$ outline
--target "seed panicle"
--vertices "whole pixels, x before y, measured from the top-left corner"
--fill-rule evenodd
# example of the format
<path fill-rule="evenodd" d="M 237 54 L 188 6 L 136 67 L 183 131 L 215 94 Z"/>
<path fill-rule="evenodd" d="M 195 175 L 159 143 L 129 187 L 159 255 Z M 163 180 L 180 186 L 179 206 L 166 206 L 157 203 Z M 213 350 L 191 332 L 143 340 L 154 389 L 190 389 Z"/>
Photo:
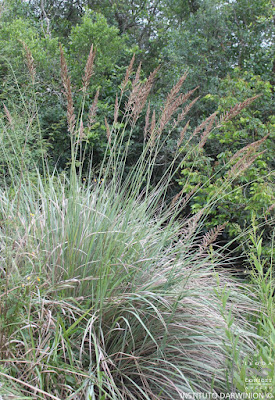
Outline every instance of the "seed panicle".
<path fill-rule="evenodd" d="M 119 110 L 119 106 L 118 95 L 116 94 L 115 104 L 114 111 L 114 124 L 116 124 L 118 119 Z"/>
<path fill-rule="evenodd" d="M 182 143 L 186 132 L 190 124 L 190 120 L 188 121 L 187 122 L 183 129 L 181 130 L 179 139 L 177 143 L 177 148 L 179 148 L 180 147 Z"/>
<path fill-rule="evenodd" d="M 185 73 L 174 86 L 171 90 L 167 97 L 160 117 L 159 126 L 159 136 L 165 127 L 171 119 L 171 118 L 183 103 L 184 104 L 196 89 L 194 89 L 185 94 L 181 94 L 177 96 L 187 76 L 187 73 Z M 178 117 L 178 120 L 175 122 L 174 127 L 184 118 L 184 116 Z"/>
<path fill-rule="evenodd" d="M 228 223 L 227 220 L 226 222 L 222 224 L 215 227 L 208 232 L 204 235 L 201 243 L 199 246 L 200 250 L 200 253 L 203 253 L 209 246 L 211 244 L 215 242 L 217 238 L 223 231 Z"/>
<path fill-rule="evenodd" d="M 258 149 L 264 141 L 268 138 L 269 134 L 268 134 L 259 140 L 249 144 L 238 151 L 233 155 L 229 161 L 229 163 L 231 163 L 238 159 L 240 157 L 241 157 L 231 168 L 228 172 L 227 175 L 229 178 L 233 178 L 237 176 L 245 170 L 250 167 L 251 164 L 262 154 L 267 150 L 265 150 L 259 153 L 255 154 Z"/>
<path fill-rule="evenodd" d="M 174 128 L 182 121 L 193 106 L 197 101 L 199 98 L 199 96 L 197 97 L 184 107 L 184 108 L 179 114 L 175 123 Z M 188 100 L 193 93 L 199 88 L 197 86 L 196 88 L 190 91 L 186 94 L 186 98 L 184 101 L 184 102 Z"/>
<path fill-rule="evenodd" d="M 150 145 L 153 146 L 155 142 L 156 133 L 155 131 L 156 123 L 156 119 L 155 110 L 153 110 L 151 121 L 150 130 Z"/>
<path fill-rule="evenodd" d="M 111 133 L 109 125 L 107 121 L 106 116 L 104 119 L 106 130 L 106 136 L 109 143 L 111 143 Z"/>
<path fill-rule="evenodd" d="M 201 132 L 204 128 L 208 126 L 208 124 L 210 124 L 212 119 L 216 116 L 216 113 L 214 113 L 209 116 L 209 117 L 202 121 L 200 125 L 197 126 L 191 135 L 190 139 L 194 138 L 197 134 Z"/>
<path fill-rule="evenodd" d="M 149 100 L 148 105 L 145 119 L 144 134 L 144 140 L 146 140 L 148 133 L 149 124 L 150 120 L 150 102 Z"/>
<path fill-rule="evenodd" d="M 229 161 L 229 163 L 231 163 L 236 160 L 239 156 L 246 152 L 250 152 L 251 154 L 251 150 L 252 150 L 256 151 L 263 142 L 268 138 L 269 134 L 266 135 L 266 136 L 259 140 L 249 144 L 238 151 L 233 155 Z"/>
<path fill-rule="evenodd" d="M 34 60 L 32 54 L 30 50 L 24 41 L 21 41 L 22 44 L 25 52 L 26 62 L 27 67 L 33 84 L 35 83 L 36 74 L 36 70 Z"/>
<path fill-rule="evenodd" d="M 133 69 L 133 65 L 135 60 L 135 54 L 134 54 L 126 71 L 125 77 L 122 84 L 121 89 L 121 93 L 123 93 L 126 87 L 129 80 L 129 78 L 131 75 Z"/>
<path fill-rule="evenodd" d="M 74 133 L 76 120 L 74 112 L 73 100 L 71 86 L 71 82 L 70 78 L 64 53 L 62 46 L 60 44 L 60 55 L 61 71 L 61 75 L 62 81 L 65 91 L 65 93 L 67 101 L 67 117 L 68 129 L 71 135 L 75 134 Z"/>
<path fill-rule="evenodd" d="M 92 105 L 90 107 L 88 117 L 88 129 L 91 129 L 91 127 L 95 121 L 95 117 L 97 112 L 98 102 L 99 93 L 99 89 L 98 89 L 95 95 Z"/>
<path fill-rule="evenodd" d="M 94 62 L 96 53 L 96 49 L 95 51 L 92 44 L 86 64 L 84 74 L 82 81 L 83 82 L 83 86 L 82 88 L 83 92 L 86 92 L 90 82 L 91 77 L 93 74 Z"/>
<path fill-rule="evenodd" d="M 262 95 L 259 94 L 247 99 L 243 102 L 237 104 L 228 111 L 222 114 L 220 118 L 217 123 L 216 128 L 221 127 L 223 124 L 224 123 L 232 119 L 240 113 L 243 109 L 247 107 L 258 98 Z"/>
<path fill-rule="evenodd" d="M 202 135 L 201 136 L 200 141 L 198 146 L 201 150 L 204 146 L 212 130 L 217 113 L 218 112 L 214 112 L 208 119 L 208 123 Z"/>
<path fill-rule="evenodd" d="M 82 141 L 83 140 L 85 136 L 84 131 L 84 126 L 82 118 L 81 118 L 80 122 L 79 133 L 79 141 Z"/>
<path fill-rule="evenodd" d="M 227 174 L 228 178 L 234 179 L 235 178 L 250 167 L 258 157 L 266 152 L 266 150 L 263 151 L 259 153 L 255 154 L 251 157 L 250 156 L 252 152 L 252 150 L 245 155 L 229 170 Z"/>
<path fill-rule="evenodd" d="M 9 124 L 13 129 L 14 127 L 13 120 L 9 110 L 8 109 L 4 103 L 3 104 L 5 115 Z"/>
<path fill-rule="evenodd" d="M 198 226 L 198 224 L 205 211 L 206 208 L 205 207 L 200 210 L 187 221 L 187 229 L 185 229 L 184 233 L 185 233 L 187 238 L 188 238 L 192 237 L 194 233 Z"/>
<path fill-rule="evenodd" d="M 160 67 L 157 67 L 149 76 L 145 83 L 142 83 L 139 81 L 141 64 L 140 64 L 134 80 L 132 90 L 129 97 L 125 110 L 130 113 L 131 120 L 133 126 L 136 123 L 145 105 L 150 92 L 152 88 L 155 77 Z"/>
<path fill-rule="evenodd" d="M 275 209 L 275 203 L 274 203 L 270 205 L 265 212 L 264 216 L 265 216 L 266 221 L 267 219 L 267 217 L 269 213 Z"/>

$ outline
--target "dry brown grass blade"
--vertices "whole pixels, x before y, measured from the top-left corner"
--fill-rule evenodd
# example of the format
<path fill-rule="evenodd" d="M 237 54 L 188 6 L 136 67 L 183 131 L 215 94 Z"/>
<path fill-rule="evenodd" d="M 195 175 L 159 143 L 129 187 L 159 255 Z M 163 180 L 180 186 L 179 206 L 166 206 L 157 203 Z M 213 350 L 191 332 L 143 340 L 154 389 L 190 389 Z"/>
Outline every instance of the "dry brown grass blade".
<path fill-rule="evenodd" d="M 95 61 L 96 49 L 95 51 L 92 44 L 86 64 L 84 75 L 82 80 L 83 84 L 83 85 L 82 89 L 85 93 L 89 85 L 92 74 L 93 76 L 94 59 Z"/>
<path fill-rule="evenodd" d="M 33 84 L 35 83 L 36 74 L 36 70 L 34 60 L 31 52 L 28 47 L 24 41 L 21 41 L 22 44 L 25 52 L 26 62 L 27 67 Z"/>
<path fill-rule="evenodd" d="M 75 127 L 75 118 L 72 93 L 70 77 L 68 73 L 68 70 L 67 65 L 62 46 L 60 44 L 60 55 L 61 71 L 61 75 L 63 86 L 64 86 L 67 103 L 67 117 L 68 129 L 71 135 L 75 134 L 74 133 Z"/>
<path fill-rule="evenodd" d="M 38 386 L 34 386 L 17 378 L 15 378 L 2 372 L 0 372 L 0 375 L 8 379 L 18 383 L 23 384 L 21 385 L 27 387 L 35 392 L 35 391 L 40 393 L 47 397 L 48 397 L 54 400 L 61 400 L 61 399 L 45 391 L 38 388 L 36 387 Z"/>

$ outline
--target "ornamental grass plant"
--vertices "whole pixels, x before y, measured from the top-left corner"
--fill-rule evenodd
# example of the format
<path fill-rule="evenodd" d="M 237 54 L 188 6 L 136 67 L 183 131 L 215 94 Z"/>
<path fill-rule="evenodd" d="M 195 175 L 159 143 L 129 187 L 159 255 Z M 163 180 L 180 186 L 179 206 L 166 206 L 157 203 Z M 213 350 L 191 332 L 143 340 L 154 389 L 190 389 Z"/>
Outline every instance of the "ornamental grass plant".
<path fill-rule="evenodd" d="M 196 99 L 186 104 L 193 92 L 183 95 L 180 91 L 186 75 L 171 90 L 159 118 L 148 106 L 145 121 L 143 150 L 130 171 L 125 168 L 133 131 L 145 105 L 157 71 L 153 72 L 145 82 L 140 81 L 140 66 L 131 82 L 134 59 L 132 59 L 114 106 L 114 117 L 112 123 L 105 119 L 107 148 L 102 164 L 85 169 L 86 156 L 85 133 L 96 117 L 97 92 L 87 118 L 85 114 L 86 91 L 92 74 L 94 50 L 90 52 L 83 80 L 83 100 L 77 116 L 75 112 L 72 89 L 64 54 L 61 47 L 61 68 L 68 108 L 68 130 L 71 141 L 71 163 L 69 173 L 50 172 L 44 162 L 44 172 L 29 173 L 22 160 L 21 173 L 12 173 L 11 184 L 0 189 L 0 236 L 1 258 L 0 275 L 1 295 L 0 345 L 1 361 L 0 368 L 1 396 L 6 399 L 143 400 L 170 400 L 182 399 L 186 393 L 203 392 L 224 393 L 236 390 L 234 377 L 239 373 L 241 361 L 252 355 L 256 347 L 255 340 L 260 340 L 256 328 L 250 321 L 260 315 L 259 303 L 249 286 L 233 278 L 229 270 L 221 269 L 222 258 L 218 252 L 210 251 L 209 247 L 221 230 L 221 226 L 204 236 L 200 234 L 206 209 L 192 217 L 180 218 L 181 210 L 189 200 L 180 193 L 172 201 L 167 201 L 168 188 L 177 167 L 175 160 L 181 155 L 179 150 L 157 184 L 152 186 L 152 179 L 158 154 L 164 143 L 161 136 L 170 122 L 173 128 L 181 122 Z M 215 114 L 197 128 L 193 136 L 203 132 L 198 146 L 202 146 L 215 123 Z M 31 68 L 31 80 L 35 83 L 35 69 Z M 186 131 L 185 123 L 180 140 L 182 141 Z"/>

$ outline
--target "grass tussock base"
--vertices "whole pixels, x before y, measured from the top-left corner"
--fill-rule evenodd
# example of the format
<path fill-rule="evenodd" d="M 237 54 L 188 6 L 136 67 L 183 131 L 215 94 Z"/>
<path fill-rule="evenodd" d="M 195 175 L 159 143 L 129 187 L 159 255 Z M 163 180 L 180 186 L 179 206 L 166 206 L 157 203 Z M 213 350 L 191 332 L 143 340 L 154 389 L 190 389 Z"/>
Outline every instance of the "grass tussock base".
<path fill-rule="evenodd" d="M 232 312 L 235 318 L 230 330 L 238 337 L 237 350 L 244 356 L 253 350 L 253 328 L 246 323 L 245 315 L 254 311 L 255 305 L 238 285 L 224 272 L 218 277 L 216 261 L 205 253 L 201 253 L 186 229 L 173 222 L 164 225 L 167 215 L 157 217 L 153 199 L 127 199 L 107 185 L 90 182 L 83 184 L 75 181 L 74 191 L 70 190 L 70 181 L 65 182 L 59 177 L 52 177 L 45 185 L 40 177 L 36 188 L 29 182 L 21 183 L 20 193 L 11 197 L 5 190 L 0 193 L 0 210 L 3 222 L 1 228 L 1 281 L 2 285 L 1 306 L 1 377 L 6 393 L 13 393 L 17 397 L 72 399 L 180 399 L 183 393 L 195 391 L 224 391 L 230 383 L 227 374 L 232 359 L 227 349 L 231 342 L 226 335 L 226 315 Z"/>
<path fill-rule="evenodd" d="M 168 187 L 176 171 L 176 159 L 181 153 L 179 149 L 174 159 L 164 172 L 160 182 L 151 184 L 157 156 L 164 144 L 160 138 L 175 113 L 193 93 L 179 94 L 185 75 L 169 94 L 159 119 L 148 109 L 145 124 L 144 148 L 135 165 L 127 173 L 125 166 L 134 128 L 148 97 L 157 69 L 144 84 L 139 81 L 140 66 L 137 72 L 122 117 L 123 100 L 133 67 L 133 59 L 128 69 L 121 91 L 121 98 L 116 100 L 113 126 L 105 120 L 108 143 L 105 157 L 98 171 L 83 174 L 81 167 L 85 164 L 84 103 L 94 56 L 92 51 L 85 75 L 85 86 L 79 120 L 75 118 L 72 94 L 65 58 L 61 49 L 62 76 L 68 108 L 68 129 L 70 134 L 72 155 L 70 177 L 56 173 L 49 175 L 45 161 L 42 174 L 29 173 L 23 155 L 20 162 L 21 174 L 14 173 L 11 159 L 7 161 L 11 185 L 0 188 L 0 246 L 1 250 L 0 281 L 1 288 L 0 301 L 1 312 L 0 327 L 0 392 L 3 398 L 25 399 L 124 400 L 181 400 L 186 393 L 211 392 L 217 393 L 235 390 L 234 377 L 240 373 L 239 363 L 251 355 L 255 349 L 256 329 L 248 322 L 251 315 L 258 315 L 258 302 L 249 289 L 232 278 L 228 272 L 219 272 L 219 256 L 208 248 L 223 227 L 218 227 L 203 238 L 200 233 L 206 208 L 190 218 L 178 218 L 184 205 L 193 194 L 184 198 L 182 192 L 169 203 L 166 199 Z M 191 138 L 205 128 L 205 133 L 200 143 L 204 143 L 213 125 L 215 114 L 197 128 Z M 98 91 L 89 113 L 89 121 L 94 120 Z M 180 123 L 193 102 L 185 106 L 174 124 Z M 123 120 L 123 129 L 117 128 L 118 115 Z"/>

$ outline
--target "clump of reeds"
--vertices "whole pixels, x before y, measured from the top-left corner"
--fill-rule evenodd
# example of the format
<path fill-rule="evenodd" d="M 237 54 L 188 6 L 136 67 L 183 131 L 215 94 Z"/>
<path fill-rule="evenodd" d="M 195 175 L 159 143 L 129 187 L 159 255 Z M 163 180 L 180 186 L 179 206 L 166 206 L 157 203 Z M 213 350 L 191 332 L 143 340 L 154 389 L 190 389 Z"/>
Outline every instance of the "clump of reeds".
<path fill-rule="evenodd" d="M 7 371 L 0 374 L 5 384 L 3 393 L 12 393 L 12 382 L 17 392 L 36 398 L 44 393 L 54 394 L 58 399 L 76 395 L 102 397 L 113 399 L 128 397 L 141 400 L 145 398 L 178 399 L 194 390 L 209 391 L 212 384 L 215 392 L 226 389 L 227 382 L 224 367 L 229 356 L 223 346 L 227 339 L 224 331 L 225 325 L 219 310 L 219 300 L 215 294 L 216 280 L 212 258 L 195 250 L 193 239 L 199 217 L 181 226 L 171 223 L 163 227 L 167 214 L 155 218 L 156 206 L 153 194 L 142 200 L 125 198 L 125 194 L 111 188 L 107 190 L 91 182 L 84 186 L 79 184 L 72 195 L 69 181 L 67 186 L 56 176 L 46 185 L 39 179 L 38 190 L 30 184 L 23 185 L 18 218 L 14 213 L 15 203 L 7 201 L 5 193 L 1 192 L 0 205 L 4 220 L 18 227 L 7 236 L 6 223 L 0 239 L 17 264 L 9 265 L 9 283 L 5 299 L 9 304 L 15 295 L 21 302 L 6 321 L 10 333 L 2 339 L 2 350 L 6 356 L 1 360 Z M 239 336 L 240 348 L 244 355 L 253 350 L 252 329 L 247 327 L 243 316 L 256 306 L 225 272 L 220 278 L 220 286 L 227 285 L 231 292 L 230 298 L 235 318 L 232 328 Z M 181 233 L 184 227 L 194 234 L 188 235 Z M 15 215 L 8 221 L 8 215 Z M 232 308 L 228 303 L 227 312 Z"/>
<path fill-rule="evenodd" d="M 111 400 L 180 399 L 187 393 L 202 391 L 217 393 L 235 388 L 226 367 L 232 360 L 230 337 L 235 337 L 234 345 L 240 362 L 254 351 L 255 328 L 247 323 L 245 315 L 257 312 L 257 304 L 249 297 L 241 284 L 234 281 L 226 272 L 218 276 L 215 267 L 219 265 L 217 255 L 207 253 L 207 248 L 218 236 L 225 226 L 220 226 L 210 232 L 198 243 L 201 219 L 207 210 L 207 206 L 190 218 L 176 219 L 198 188 L 184 196 L 183 189 L 167 206 L 165 202 L 168 187 L 176 171 L 173 160 L 156 186 L 152 188 L 152 178 L 155 160 L 159 151 L 161 137 L 171 121 L 174 126 L 180 123 L 196 99 L 185 105 L 194 90 L 184 95 L 180 91 L 186 75 L 182 77 L 169 93 L 159 116 L 148 104 L 145 120 L 144 137 L 144 150 L 129 173 L 124 173 L 128 147 L 120 154 L 125 132 L 118 132 L 116 127 L 124 95 L 129 94 L 125 104 L 125 124 L 132 131 L 146 104 L 157 70 L 144 83 L 140 83 L 141 65 L 130 86 L 130 80 L 134 62 L 134 57 L 127 70 L 121 89 L 121 96 L 116 98 L 113 125 L 104 119 L 109 146 L 96 180 L 90 173 L 84 184 L 73 168 L 67 180 L 57 173 L 51 177 L 37 175 L 35 187 L 29 177 L 20 182 L 21 190 L 17 190 L 16 176 L 14 180 L 14 198 L 5 190 L 0 188 L 0 210 L 1 216 L 0 247 L 4 249 L 3 261 L 5 266 L 0 283 L 5 282 L 5 293 L 0 298 L 0 304 L 15 305 L 12 313 L 5 314 L 4 329 L 0 342 L 3 368 L 0 372 L 3 382 L 0 393 L 22 397 L 62 399 L 83 398 Z M 61 74 L 67 102 L 68 131 L 75 137 L 78 128 L 80 140 L 84 130 L 83 118 L 76 120 L 70 79 L 64 53 L 61 46 Z M 193 131 L 192 138 L 203 130 L 198 147 L 202 148 L 214 125 L 215 113 Z M 92 74 L 95 53 L 91 48 L 83 79 L 83 91 L 85 96 Z M 98 91 L 88 114 L 88 127 L 94 123 L 98 98 Z M 180 148 L 189 125 L 183 126 L 178 142 Z M 227 314 L 234 317 L 229 329 L 226 322 Z M 233 373 L 239 366 L 232 362 Z M 180 149 L 174 157 L 181 157 Z"/>

